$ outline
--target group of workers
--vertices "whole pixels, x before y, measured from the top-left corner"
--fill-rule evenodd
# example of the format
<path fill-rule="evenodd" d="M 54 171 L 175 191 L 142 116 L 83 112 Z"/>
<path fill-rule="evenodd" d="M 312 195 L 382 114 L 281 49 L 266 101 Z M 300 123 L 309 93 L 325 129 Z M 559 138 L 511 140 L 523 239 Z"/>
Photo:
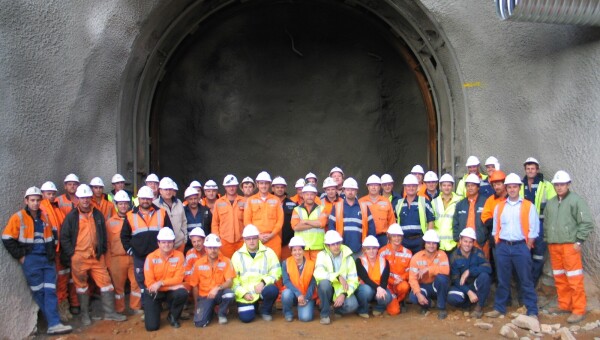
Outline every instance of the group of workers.
<path fill-rule="evenodd" d="M 366 182 L 368 194 L 358 199 L 358 183 L 335 166 L 322 184 L 323 194 L 319 194 L 316 174 L 309 173 L 295 183 L 296 194 L 288 198 L 286 180 L 263 171 L 254 179 L 247 177 L 240 182 L 231 174 L 224 177 L 222 195 L 215 181 L 209 179 L 204 186 L 194 180 L 184 192 L 184 202 L 177 198 L 178 185 L 171 179 L 150 174 L 136 196 L 125 190 L 125 179 L 119 173 L 112 178 L 113 190 L 105 194 L 103 180 L 97 177 L 82 185 L 76 175 L 70 174 L 64 179 L 64 194 L 57 197 L 58 190 L 51 181 L 25 191 L 25 208 L 12 215 L 1 237 L 8 252 L 20 262 L 34 298 L 48 322 L 48 334 L 70 333 L 72 327 L 62 324 L 78 313 L 84 326 L 92 323 L 89 314 L 90 297 L 99 292 L 105 320 L 125 321 L 125 291 L 129 280 L 129 313 L 143 314 L 146 330 L 159 330 L 162 307 L 168 307 L 167 323 L 179 328 L 186 304 L 194 307 L 193 323 L 198 327 L 206 327 L 216 314 L 219 324 L 226 324 L 230 304 L 235 300 L 240 321 L 249 323 L 259 314 L 264 321 L 272 321 L 273 305 L 280 299 L 285 320 L 293 322 L 295 306 L 299 321 L 312 321 L 315 307 L 319 307 L 321 324 L 330 324 L 333 318 L 356 312 L 362 318 L 384 314 L 396 315 L 406 311 L 407 302 L 420 307 L 422 314 L 435 305 L 440 320 L 447 317 L 446 304 L 471 310 L 472 317 L 481 318 L 493 281 L 497 282 L 493 307 L 486 317 L 501 317 L 510 301 L 512 275 L 516 276 L 519 298 L 530 316 L 538 317 L 536 287 L 548 253 L 558 294 L 558 306 L 551 311 L 570 314 L 568 322 L 577 323 L 585 317 L 586 303 L 580 247 L 596 225 L 584 200 L 570 189 L 571 178 L 565 171 L 558 171 L 549 183 L 539 171 L 539 161 L 529 157 L 524 163 L 525 177 L 501 172 L 498 160 L 491 156 L 485 163 L 485 175 L 476 156 L 469 157 L 466 164 L 468 172 L 457 183 L 449 173 L 440 177 L 417 164 L 403 180 L 403 194 L 396 193 L 391 175 L 371 175 Z"/>

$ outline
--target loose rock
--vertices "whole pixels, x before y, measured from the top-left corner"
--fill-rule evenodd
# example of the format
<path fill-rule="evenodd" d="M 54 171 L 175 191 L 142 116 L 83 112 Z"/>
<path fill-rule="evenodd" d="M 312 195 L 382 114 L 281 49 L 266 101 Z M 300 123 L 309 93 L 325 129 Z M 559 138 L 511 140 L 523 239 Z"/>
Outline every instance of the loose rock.
<path fill-rule="evenodd" d="M 478 322 L 473 325 L 482 329 L 488 330 L 494 327 L 493 326 L 493 325 L 489 323 L 482 322 Z"/>
<path fill-rule="evenodd" d="M 578 332 L 581 328 L 582 327 L 578 325 L 574 325 L 570 327 L 569 326 L 569 330 L 572 332 Z"/>
<path fill-rule="evenodd" d="M 521 337 L 520 340 L 532 340 L 528 337 Z"/>
<path fill-rule="evenodd" d="M 466 337 L 468 336 L 468 333 L 464 331 L 460 331 L 456 333 L 457 336 Z"/>
<path fill-rule="evenodd" d="M 551 325 L 552 329 L 552 330 L 556 331 L 560 329 L 561 327 L 562 326 L 558 323 L 554 324 Z"/>
<path fill-rule="evenodd" d="M 511 317 L 514 318 L 518 317 L 518 316 L 522 314 L 514 312 L 512 314 L 511 312 Z"/>
<path fill-rule="evenodd" d="M 541 324 L 540 326 L 541 332 L 547 334 L 551 334 L 553 331 L 552 326 L 547 324 Z"/>
<path fill-rule="evenodd" d="M 514 329 L 507 324 L 503 326 L 502 326 L 500 330 L 499 334 L 506 338 L 511 339 L 517 339 L 519 338 L 517 334 Z"/>
<path fill-rule="evenodd" d="M 557 335 L 560 335 L 560 339 L 563 340 L 576 340 L 576 339 L 568 328 L 564 327 L 562 327 L 562 328 L 558 330 Z"/>
<path fill-rule="evenodd" d="M 598 327 L 598 326 L 597 322 L 590 322 L 583 326 L 582 329 L 586 331 L 590 331 Z"/>
<path fill-rule="evenodd" d="M 462 314 L 466 317 L 468 317 L 469 316 L 469 312 L 466 312 L 466 311 Z"/>
<path fill-rule="evenodd" d="M 540 326 L 539 321 L 535 318 L 529 316 L 523 315 L 521 315 L 516 318 L 512 320 L 512 323 L 517 326 L 521 328 L 531 330 L 537 333 L 541 332 L 540 331 Z"/>

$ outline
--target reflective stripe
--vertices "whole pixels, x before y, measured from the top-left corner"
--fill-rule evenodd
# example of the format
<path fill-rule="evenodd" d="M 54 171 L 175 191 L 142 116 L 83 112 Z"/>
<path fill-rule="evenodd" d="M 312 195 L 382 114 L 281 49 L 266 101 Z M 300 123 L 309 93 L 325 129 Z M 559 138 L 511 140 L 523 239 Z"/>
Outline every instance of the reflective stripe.
<path fill-rule="evenodd" d="M 362 225 L 362 219 L 347 217 L 343 219 L 344 223 L 344 224 L 349 223 L 357 223 L 361 225 Z"/>
<path fill-rule="evenodd" d="M 192 274 L 193 271 L 191 270 L 189 271 L 184 271 L 184 276 L 188 276 Z"/>
<path fill-rule="evenodd" d="M 226 293 L 222 295 L 222 298 L 234 298 L 235 295 L 232 293 Z"/>
<path fill-rule="evenodd" d="M 562 270 L 553 270 L 553 275 L 558 276 L 556 275 L 561 275 L 565 274 L 566 271 L 561 269 Z"/>
<path fill-rule="evenodd" d="M 41 290 L 44 286 L 44 283 L 41 283 L 41 284 L 34 286 L 30 286 L 30 289 L 33 291 L 37 291 Z"/>
<path fill-rule="evenodd" d="M 138 297 L 141 297 L 141 293 L 133 292 L 131 292 L 130 295 Z"/>
<path fill-rule="evenodd" d="M 254 306 L 252 305 L 248 305 L 250 306 L 242 306 L 238 307 L 238 312 L 241 312 L 254 310 Z"/>
<path fill-rule="evenodd" d="M 535 260 L 544 260 L 544 256 L 542 255 L 532 255 L 532 258 Z"/>
<path fill-rule="evenodd" d="M 422 288 L 420 288 L 420 289 L 425 296 L 427 297 L 428 296 L 427 291 L 426 289 Z"/>
<path fill-rule="evenodd" d="M 449 290 L 449 295 L 456 295 L 460 296 L 464 299 L 465 296 L 463 292 L 452 290 L 450 292 Z"/>
<path fill-rule="evenodd" d="M 209 270 L 211 269 L 209 265 L 201 265 L 196 267 L 198 268 L 196 269 L 201 270 Z"/>
<path fill-rule="evenodd" d="M 60 270 L 58 271 L 58 275 L 65 275 L 69 273 L 70 273 L 70 269 L 68 268 L 66 269 Z"/>
<path fill-rule="evenodd" d="M 571 271 L 567 271 L 566 274 L 567 277 L 570 277 L 579 275 L 583 275 L 583 271 L 582 269 L 578 269 L 578 270 Z"/>
<path fill-rule="evenodd" d="M 114 295 L 115 299 L 119 300 L 124 298 L 124 295 L 116 294 Z"/>
<path fill-rule="evenodd" d="M 163 262 L 162 259 L 158 258 L 154 259 L 152 259 L 152 263 L 155 264 L 161 264 Z"/>
<path fill-rule="evenodd" d="M 173 263 L 178 263 L 179 259 L 178 257 L 172 257 L 168 259 L 168 262 Z"/>
<path fill-rule="evenodd" d="M 350 231 L 362 233 L 362 229 L 358 227 L 350 226 L 344 226 L 344 232 L 348 232 Z"/>
<path fill-rule="evenodd" d="M 401 226 L 401 227 L 403 231 L 408 230 L 414 230 L 421 231 L 421 226 L 417 225 L 404 225 L 406 226 Z"/>
<path fill-rule="evenodd" d="M 82 294 L 87 292 L 88 291 L 88 287 L 84 287 L 86 288 L 76 288 L 76 292 Z"/>
<path fill-rule="evenodd" d="M 52 289 L 56 289 L 56 285 L 53 283 L 44 283 L 43 286 L 45 288 Z"/>
<path fill-rule="evenodd" d="M 114 289 L 114 287 L 111 283 L 110 285 L 102 287 L 100 287 L 100 291 L 102 292 L 106 292 L 110 291 Z"/>

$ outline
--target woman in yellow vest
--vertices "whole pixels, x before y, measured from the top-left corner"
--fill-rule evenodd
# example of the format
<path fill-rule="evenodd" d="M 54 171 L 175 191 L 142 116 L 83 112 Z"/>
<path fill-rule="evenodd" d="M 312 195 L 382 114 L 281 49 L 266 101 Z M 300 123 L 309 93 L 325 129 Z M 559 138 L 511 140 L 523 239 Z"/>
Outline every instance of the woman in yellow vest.
<path fill-rule="evenodd" d="M 304 252 L 305 242 L 301 237 L 295 236 L 290 240 L 289 247 L 292 255 L 282 262 L 282 277 L 285 288 L 282 293 L 281 298 L 285 320 L 289 322 L 293 321 L 293 306 L 298 305 L 298 320 L 305 322 L 312 321 L 313 317 L 314 306 L 316 298 L 316 283 L 313 274 L 316 263 L 305 256 Z"/>

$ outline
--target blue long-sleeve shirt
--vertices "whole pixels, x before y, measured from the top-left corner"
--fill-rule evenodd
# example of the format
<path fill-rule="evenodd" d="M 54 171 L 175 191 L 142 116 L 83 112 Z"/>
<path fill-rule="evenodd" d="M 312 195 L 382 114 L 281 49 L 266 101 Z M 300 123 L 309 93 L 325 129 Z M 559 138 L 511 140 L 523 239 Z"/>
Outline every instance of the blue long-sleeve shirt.
<path fill-rule="evenodd" d="M 287 267 L 286 260 L 281 262 L 282 270 L 282 281 L 286 288 L 291 290 L 296 297 L 297 298 L 302 295 L 299 289 L 291 282 L 290 277 L 287 271 Z M 305 298 L 308 301 L 310 301 L 314 293 L 315 285 L 316 287 L 316 281 L 313 275 L 309 284 Z M 304 270 L 304 266 L 306 262 L 300 267 L 302 268 L 298 268 L 300 273 Z"/>
<path fill-rule="evenodd" d="M 468 257 L 464 257 L 459 246 L 452 254 L 450 258 L 450 272 L 452 285 L 456 287 L 461 291 L 466 294 L 470 289 L 469 285 L 483 272 L 490 274 L 492 273 L 491 265 L 481 250 L 477 248 L 473 247 Z M 469 270 L 469 275 L 464 285 L 460 285 L 460 281 L 461 277 L 466 270 Z"/>

